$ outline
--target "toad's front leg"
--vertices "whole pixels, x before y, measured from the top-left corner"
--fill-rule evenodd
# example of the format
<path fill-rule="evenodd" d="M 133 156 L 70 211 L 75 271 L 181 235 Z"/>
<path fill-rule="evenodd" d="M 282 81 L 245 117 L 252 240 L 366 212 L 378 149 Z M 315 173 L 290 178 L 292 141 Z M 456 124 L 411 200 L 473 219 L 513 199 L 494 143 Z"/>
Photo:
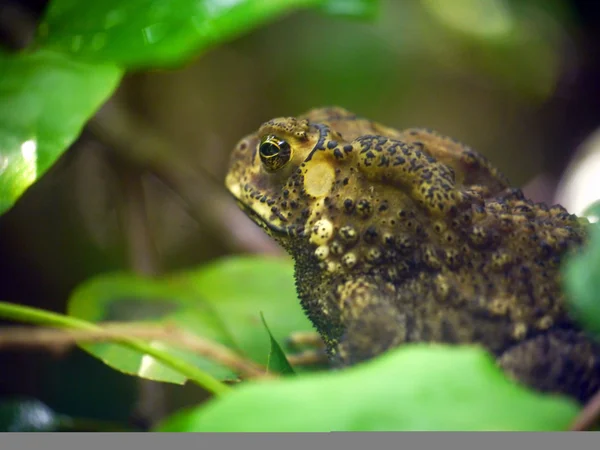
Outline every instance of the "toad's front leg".
<path fill-rule="evenodd" d="M 405 342 L 408 333 L 406 316 L 399 311 L 395 304 L 395 289 L 391 287 L 380 287 L 364 279 L 345 282 L 338 290 L 338 299 L 342 323 L 344 324 L 342 334 L 329 349 L 330 355 L 333 365 L 340 366 L 352 365 L 371 358 Z"/>

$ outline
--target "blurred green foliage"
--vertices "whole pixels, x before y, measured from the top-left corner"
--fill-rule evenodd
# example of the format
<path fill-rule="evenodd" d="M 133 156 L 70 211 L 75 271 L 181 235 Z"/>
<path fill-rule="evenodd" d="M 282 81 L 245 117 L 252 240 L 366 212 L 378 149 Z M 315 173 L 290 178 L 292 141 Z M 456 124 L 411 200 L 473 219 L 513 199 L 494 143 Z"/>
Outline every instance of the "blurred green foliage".
<path fill-rule="evenodd" d="M 266 383 L 247 383 L 230 394 L 195 408 L 177 413 L 157 427 L 157 431 L 254 432 L 401 431 L 406 430 L 428 431 L 485 430 L 489 431 L 528 430 L 552 430 L 565 429 L 577 414 L 578 407 L 570 401 L 534 393 L 507 380 L 488 353 L 477 348 L 417 345 L 392 350 L 372 361 L 337 373 L 318 373 Z"/>
<path fill-rule="evenodd" d="M 287 260 L 246 257 L 224 259 L 198 269 L 153 280 L 129 274 L 109 275 L 92 279 L 76 290 L 69 302 L 68 312 L 71 316 L 94 322 L 121 320 L 172 326 L 225 345 L 243 356 L 263 365 L 267 364 L 272 344 L 261 320 L 263 314 L 274 337 L 281 342 L 294 331 L 311 331 L 312 327 L 299 305 L 293 281 L 292 264 Z M 154 380 L 181 383 L 185 382 L 185 377 L 144 355 L 116 344 L 85 344 L 84 348 L 111 366 L 123 372 Z M 184 351 L 157 341 L 156 344 L 193 363 L 220 379 L 233 378 L 233 374 L 217 364 L 190 351 Z"/>
<path fill-rule="evenodd" d="M 39 29 L 39 42 L 42 46 L 60 51 L 75 57 L 99 63 L 112 62 L 126 68 L 145 66 L 155 67 L 182 63 L 208 48 L 237 36 L 268 21 L 298 9 L 308 7 L 319 8 L 331 14 L 361 17 L 373 14 L 377 2 L 370 0 L 299 0 L 277 1 L 250 0 L 236 1 L 210 0 L 173 0 L 167 3 L 160 0 L 131 0 L 127 1 L 111 0 L 87 4 L 77 0 L 55 0 L 51 3 L 45 18 Z"/>

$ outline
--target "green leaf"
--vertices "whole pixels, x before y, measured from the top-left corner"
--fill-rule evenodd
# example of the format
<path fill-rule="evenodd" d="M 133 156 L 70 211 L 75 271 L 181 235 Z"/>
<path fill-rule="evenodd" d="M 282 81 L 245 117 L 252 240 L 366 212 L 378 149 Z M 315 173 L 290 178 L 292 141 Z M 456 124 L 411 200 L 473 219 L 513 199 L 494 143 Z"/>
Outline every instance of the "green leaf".
<path fill-rule="evenodd" d="M 379 0 L 328 0 L 321 3 L 320 9 L 327 14 L 337 16 L 344 16 L 354 18 L 366 18 L 370 19 L 376 16 L 379 10 Z"/>
<path fill-rule="evenodd" d="M 291 432 L 437 430 L 441 431 L 458 430 L 565 430 L 578 412 L 577 404 L 569 399 L 538 394 L 508 380 L 497 366 L 491 356 L 480 348 L 421 344 L 396 348 L 369 362 L 342 371 L 307 374 L 300 377 L 288 377 L 270 382 L 248 382 L 227 395 L 196 408 L 178 412 L 157 427 L 157 431 L 174 432 L 202 431 L 211 432 Z"/>
<path fill-rule="evenodd" d="M 87 120 L 111 94 L 120 80 L 122 71 L 112 65 L 91 65 L 72 61 L 63 55 L 48 51 L 41 51 L 30 54 L 10 55 L 0 52 L 0 214 L 9 209 L 25 190 L 44 174 L 70 144 L 75 140 Z"/>
<path fill-rule="evenodd" d="M 42 45 L 94 61 L 112 61 L 127 67 L 147 65 L 167 65 L 180 63 L 210 47 L 231 39 L 277 17 L 301 8 L 320 7 L 332 13 L 347 15 L 372 15 L 374 0 L 229 0 L 172 0 L 168 2 L 161 0 L 106 0 L 94 2 L 83 2 L 79 0 L 53 0 L 40 28 L 39 41 Z"/>
<path fill-rule="evenodd" d="M 261 319 L 266 330 L 269 336 L 271 345 L 267 363 L 267 370 L 270 372 L 274 372 L 282 374 L 295 374 L 294 370 L 291 366 L 284 352 L 279 344 L 272 334 L 264 318 L 264 316 L 261 312 Z"/>
<path fill-rule="evenodd" d="M 294 286 L 292 263 L 288 260 L 251 257 L 237 257 L 224 259 L 197 269 L 152 280 L 128 274 L 105 275 L 89 281 L 75 291 L 68 305 L 68 313 L 72 316 L 94 322 L 105 321 L 141 321 L 175 325 L 204 338 L 216 341 L 260 364 L 266 365 L 269 353 L 269 344 L 265 338 L 263 325 L 260 318 L 260 311 L 273 318 L 271 330 L 275 339 L 282 341 L 293 331 L 310 331 L 312 326 L 301 309 Z M 85 344 L 85 349 L 112 367 L 124 372 L 155 380 L 182 383 L 184 378 L 144 355 L 112 344 Z M 154 342 L 166 351 L 172 352 L 221 379 L 233 377 L 232 372 L 203 357 L 161 342 Z"/>

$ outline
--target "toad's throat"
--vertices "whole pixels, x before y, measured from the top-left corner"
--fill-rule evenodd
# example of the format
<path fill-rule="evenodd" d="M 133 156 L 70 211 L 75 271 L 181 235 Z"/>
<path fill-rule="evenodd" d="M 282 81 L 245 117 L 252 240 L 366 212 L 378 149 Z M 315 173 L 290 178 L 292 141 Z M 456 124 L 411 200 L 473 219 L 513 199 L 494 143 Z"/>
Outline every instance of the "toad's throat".
<path fill-rule="evenodd" d="M 238 205 L 248 216 L 252 221 L 262 228 L 269 234 L 273 236 L 282 235 L 290 235 L 288 228 L 283 226 L 279 226 L 275 224 L 271 221 L 265 219 L 262 215 L 257 212 L 252 208 L 240 200 L 236 200 Z"/>

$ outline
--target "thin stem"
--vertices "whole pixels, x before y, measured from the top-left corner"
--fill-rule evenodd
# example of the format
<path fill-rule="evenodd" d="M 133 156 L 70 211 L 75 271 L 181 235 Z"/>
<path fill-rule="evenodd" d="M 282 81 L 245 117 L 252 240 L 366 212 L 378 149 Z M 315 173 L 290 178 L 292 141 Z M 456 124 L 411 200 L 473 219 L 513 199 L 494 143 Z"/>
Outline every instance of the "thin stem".
<path fill-rule="evenodd" d="M 122 345 L 151 356 L 165 365 L 179 372 L 195 383 L 214 394 L 219 395 L 229 391 L 229 387 L 198 368 L 159 349 L 154 348 L 142 341 L 123 335 L 114 335 L 114 341 Z M 27 323 L 80 330 L 103 331 L 102 327 L 86 321 L 52 312 L 6 302 L 0 302 L 0 317 Z"/>
<path fill-rule="evenodd" d="M 160 340 L 191 351 L 211 359 L 231 369 L 243 377 L 250 378 L 273 378 L 273 376 L 266 373 L 266 369 L 238 355 L 226 347 L 216 342 L 205 339 L 180 329 L 169 326 L 150 324 L 143 324 L 128 322 L 111 323 L 104 322 L 100 330 L 65 330 L 52 327 L 29 327 L 17 326 L 0 329 L 0 350 L 5 347 L 31 348 L 42 347 L 52 350 L 61 351 L 66 347 L 83 342 L 99 342 L 114 341 L 115 337 L 126 335 L 130 338 L 136 338 L 145 340 Z"/>
<path fill-rule="evenodd" d="M 126 249 L 130 267 L 135 273 L 146 276 L 153 276 L 160 273 L 159 258 L 156 245 L 154 241 L 151 224 L 148 218 L 147 204 L 142 171 L 117 156 L 113 156 L 108 159 L 118 178 L 121 192 L 120 199 L 117 203 L 122 231 L 124 235 Z"/>
<path fill-rule="evenodd" d="M 600 389 L 588 402 L 576 418 L 570 428 L 570 431 L 582 431 L 589 430 L 593 427 L 599 425 L 600 419 Z"/>

